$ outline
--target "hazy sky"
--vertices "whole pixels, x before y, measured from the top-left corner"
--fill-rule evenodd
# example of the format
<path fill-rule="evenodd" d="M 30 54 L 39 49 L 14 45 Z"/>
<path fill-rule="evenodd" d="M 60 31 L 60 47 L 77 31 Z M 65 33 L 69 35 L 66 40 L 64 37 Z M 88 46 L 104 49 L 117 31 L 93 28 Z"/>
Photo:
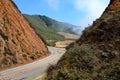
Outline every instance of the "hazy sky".
<path fill-rule="evenodd" d="M 67 22 L 72 24 L 77 25 L 84 27 L 84 26 L 88 26 L 88 24 L 91 24 L 94 20 L 100 16 L 108 4 L 109 2 L 109 0 L 14 0 L 14 2 L 15 2 L 22 13 L 31 14 L 38 14 L 45 15 L 54 19 L 59 20 L 57 21 Z"/>

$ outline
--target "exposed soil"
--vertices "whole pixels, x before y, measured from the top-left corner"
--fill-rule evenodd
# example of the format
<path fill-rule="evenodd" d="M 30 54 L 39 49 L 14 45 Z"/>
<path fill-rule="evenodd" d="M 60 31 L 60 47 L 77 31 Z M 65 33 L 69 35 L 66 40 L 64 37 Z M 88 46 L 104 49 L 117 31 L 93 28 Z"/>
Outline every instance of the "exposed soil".
<path fill-rule="evenodd" d="M 28 63 L 46 56 L 49 55 L 49 52 L 43 41 L 41 39 L 31 27 L 27 21 L 25 19 L 17 8 L 15 4 L 11 1 L 13 0 L 1 0 L 0 3 L 0 70 L 17 65 L 22 65 Z"/>

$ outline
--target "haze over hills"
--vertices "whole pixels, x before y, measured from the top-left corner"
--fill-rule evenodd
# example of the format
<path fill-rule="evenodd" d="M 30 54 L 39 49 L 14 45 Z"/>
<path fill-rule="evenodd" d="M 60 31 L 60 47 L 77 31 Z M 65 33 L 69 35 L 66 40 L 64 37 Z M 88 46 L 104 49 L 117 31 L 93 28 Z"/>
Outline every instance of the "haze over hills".
<path fill-rule="evenodd" d="M 15 4 L 11 1 L 13 0 L 0 0 L 0 70 L 4 70 L 2 69 L 13 67 L 18 65 L 22 65 L 26 63 L 31 62 L 35 60 L 39 59 L 46 56 L 50 54 L 46 46 L 42 40 L 40 36 L 39 38 L 38 36 L 34 30 L 33 30 L 29 24 L 25 19 L 17 8 Z"/>
<path fill-rule="evenodd" d="M 75 43 L 67 47 L 68 50 L 61 59 L 56 66 L 51 66 L 48 70 L 48 74 L 46 78 L 46 80 L 119 80 L 120 78 L 120 0 L 110 0 L 110 3 L 103 13 L 101 17 L 94 22 L 93 23 L 92 25 L 84 30 L 82 35 L 80 39 Z"/>
<path fill-rule="evenodd" d="M 79 36 L 81 31 L 79 27 L 71 24 L 60 22 L 46 16 L 38 15 L 33 15 L 23 14 L 29 22 L 39 35 L 43 37 L 43 38 L 47 43 L 49 45 L 55 45 L 56 40 L 57 41 L 62 41 L 67 39 L 64 37 L 65 36 L 58 33 L 60 32 L 64 32 L 65 35 L 65 33 L 67 34 L 74 35 L 78 37 L 79 38 L 77 35 L 79 34 Z M 75 39 L 77 38 L 72 37 L 74 38 L 70 38 L 74 40 Z M 80 31 L 77 31 L 78 30 Z"/>

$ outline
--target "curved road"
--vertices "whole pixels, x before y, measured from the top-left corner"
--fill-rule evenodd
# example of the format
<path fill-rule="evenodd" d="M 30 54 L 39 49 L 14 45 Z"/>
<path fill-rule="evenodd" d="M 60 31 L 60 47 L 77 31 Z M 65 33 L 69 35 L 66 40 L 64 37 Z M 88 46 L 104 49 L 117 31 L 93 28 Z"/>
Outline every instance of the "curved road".
<path fill-rule="evenodd" d="M 34 79 L 38 77 L 43 73 L 46 71 L 49 66 L 57 63 L 57 62 L 65 52 L 66 50 L 64 48 L 60 48 L 48 47 L 48 48 L 51 53 L 51 55 L 43 59 L 36 61 L 32 63 L 31 63 L 21 66 L 10 69 L 0 72 L 0 80 L 25 80 Z"/>

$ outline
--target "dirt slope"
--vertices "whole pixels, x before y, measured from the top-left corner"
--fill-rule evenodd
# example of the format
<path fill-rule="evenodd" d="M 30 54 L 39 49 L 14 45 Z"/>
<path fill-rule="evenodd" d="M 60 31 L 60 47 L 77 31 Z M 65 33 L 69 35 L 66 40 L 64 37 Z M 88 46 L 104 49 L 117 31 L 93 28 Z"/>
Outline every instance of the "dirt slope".
<path fill-rule="evenodd" d="M 109 7 L 106 8 L 105 12 L 114 11 L 117 9 L 120 9 L 120 0 L 110 0 Z"/>
<path fill-rule="evenodd" d="M 19 10 L 18 10 L 16 6 L 12 1 L 13 0 L 0 0 L 0 69 L 3 69 L 7 67 L 14 66 L 19 64 L 23 64 L 40 58 L 45 56 L 49 54 L 48 50 L 43 42 L 40 37 L 38 37 L 36 33 L 31 27 L 21 14 Z"/>

